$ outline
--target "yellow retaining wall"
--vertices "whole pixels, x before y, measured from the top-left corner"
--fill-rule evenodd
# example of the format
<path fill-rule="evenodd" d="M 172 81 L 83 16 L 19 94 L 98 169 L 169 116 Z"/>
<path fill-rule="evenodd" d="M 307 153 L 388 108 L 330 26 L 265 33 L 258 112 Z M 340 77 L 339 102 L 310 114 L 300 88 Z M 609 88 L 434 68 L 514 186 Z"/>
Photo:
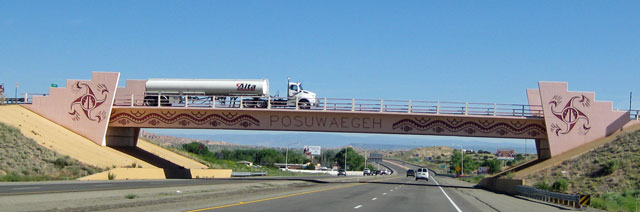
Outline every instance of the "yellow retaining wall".
<path fill-rule="evenodd" d="M 159 168 L 116 168 L 110 170 L 88 176 L 77 179 L 80 180 L 108 180 L 109 173 L 114 175 L 114 180 L 128 180 L 151 179 L 166 179 L 163 169 Z M 232 169 L 190 169 L 191 174 L 193 178 L 231 178 Z"/>
<path fill-rule="evenodd" d="M 92 175 L 80 178 L 77 180 L 109 180 L 108 177 L 109 174 L 113 174 L 115 176 L 113 180 L 128 180 L 151 179 L 166 179 L 163 169 L 159 168 L 117 168 L 99 173 Z"/>
<path fill-rule="evenodd" d="M 170 161 L 175 164 L 179 165 L 187 169 L 207 169 L 207 166 L 196 161 L 166 149 L 162 147 L 152 143 L 144 139 L 138 139 L 137 146 L 142 149 L 155 155 L 166 160 Z"/>
<path fill-rule="evenodd" d="M 230 169 L 192 169 L 190 170 L 191 172 L 192 178 L 230 178 L 231 176 L 232 170 Z"/>

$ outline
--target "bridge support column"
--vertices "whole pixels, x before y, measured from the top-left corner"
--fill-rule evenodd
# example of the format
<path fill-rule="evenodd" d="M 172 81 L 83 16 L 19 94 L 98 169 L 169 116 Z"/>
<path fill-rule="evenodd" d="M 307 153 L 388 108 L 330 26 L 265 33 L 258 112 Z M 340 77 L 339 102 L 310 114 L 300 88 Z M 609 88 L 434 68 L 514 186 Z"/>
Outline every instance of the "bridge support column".
<path fill-rule="evenodd" d="M 545 139 L 535 139 L 537 152 L 539 161 L 540 160 L 543 160 L 551 158 L 551 153 L 550 149 L 549 140 Z"/>
<path fill-rule="evenodd" d="M 106 135 L 106 146 L 124 146 L 135 147 L 137 144 L 140 128 L 130 127 L 108 127 Z"/>

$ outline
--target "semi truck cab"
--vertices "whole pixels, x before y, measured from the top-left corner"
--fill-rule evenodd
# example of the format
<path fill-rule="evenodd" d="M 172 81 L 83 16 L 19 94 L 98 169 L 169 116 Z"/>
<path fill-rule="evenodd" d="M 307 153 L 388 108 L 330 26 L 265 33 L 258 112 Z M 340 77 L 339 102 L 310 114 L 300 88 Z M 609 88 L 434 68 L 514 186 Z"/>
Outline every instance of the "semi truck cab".
<path fill-rule="evenodd" d="M 291 82 L 288 80 L 288 93 L 287 97 L 288 97 L 287 105 L 291 106 L 295 106 L 297 101 L 300 108 L 304 109 L 308 109 L 312 106 L 316 106 L 318 102 L 317 103 L 316 97 L 316 93 L 309 91 L 305 90 L 302 88 L 302 84 L 299 82 Z"/>

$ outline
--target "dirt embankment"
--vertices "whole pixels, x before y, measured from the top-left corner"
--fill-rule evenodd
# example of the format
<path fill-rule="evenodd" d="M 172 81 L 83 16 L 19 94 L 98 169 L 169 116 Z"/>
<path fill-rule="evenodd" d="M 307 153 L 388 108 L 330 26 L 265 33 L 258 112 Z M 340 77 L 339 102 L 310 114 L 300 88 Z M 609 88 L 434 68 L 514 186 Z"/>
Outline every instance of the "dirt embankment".
<path fill-rule="evenodd" d="M 575 158 L 565 161 L 560 164 L 529 175 L 525 177 L 527 185 L 533 185 L 540 182 L 545 182 L 551 185 L 559 179 L 564 178 L 569 182 L 568 193 L 599 194 L 610 192 L 622 192 L 633 189 L 640 189 L 640 129 L 633 132 L 619 135 L 615 140 Z"/>

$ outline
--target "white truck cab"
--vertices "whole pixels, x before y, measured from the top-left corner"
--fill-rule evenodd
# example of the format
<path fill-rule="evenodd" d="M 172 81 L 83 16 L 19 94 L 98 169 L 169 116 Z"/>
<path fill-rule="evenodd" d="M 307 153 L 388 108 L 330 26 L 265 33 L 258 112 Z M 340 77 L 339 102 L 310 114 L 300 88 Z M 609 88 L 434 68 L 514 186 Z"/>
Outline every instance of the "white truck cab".
<path fill-rule="evenodd" d="M 312 106 L 313 106 L 317 105 L 316 94 L 316 93 L 309 91 L 305 90 L 302 88 L 302 84 L 299 82 L 290 82 L 288 78 L 287 98 L 288 97 L 287 105 L 291 106 L 295 106 L 297 101 L 300 108 L 303 109 L 308 109 Z"/>

